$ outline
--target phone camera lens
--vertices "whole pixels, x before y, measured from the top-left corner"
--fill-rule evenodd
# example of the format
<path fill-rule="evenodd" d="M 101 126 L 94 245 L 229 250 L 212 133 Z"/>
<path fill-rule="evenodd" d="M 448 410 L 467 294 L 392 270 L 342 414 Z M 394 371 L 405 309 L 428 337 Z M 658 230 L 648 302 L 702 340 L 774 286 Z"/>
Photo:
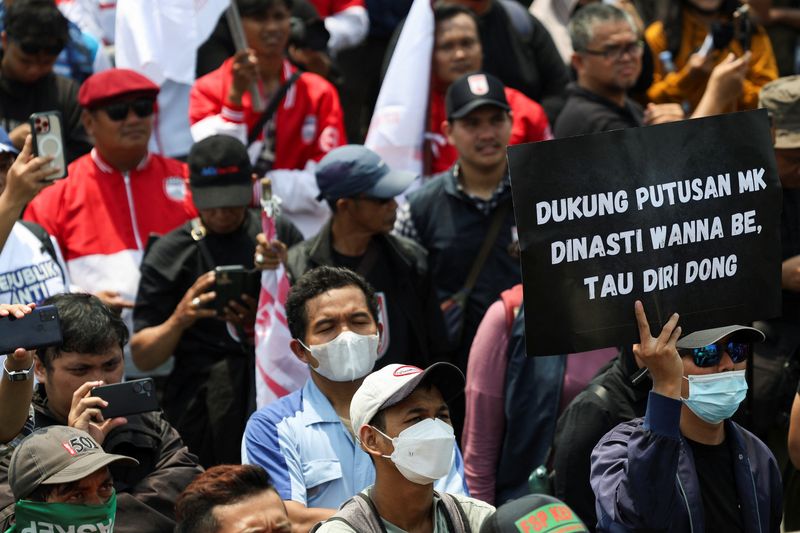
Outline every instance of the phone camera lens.
<path fill-rule="evenodd" d="M 146 392 L 150 392 L 152 389 L 152 383 L 148 381 L 143 384 L 143 387 Z"/>
<path fill-rule="evenodd" d="M 142 385 L 139 383 L 137 383 L 133 385 L 133 389 L 134 393 L 141 393 L 142 391 Z"/>

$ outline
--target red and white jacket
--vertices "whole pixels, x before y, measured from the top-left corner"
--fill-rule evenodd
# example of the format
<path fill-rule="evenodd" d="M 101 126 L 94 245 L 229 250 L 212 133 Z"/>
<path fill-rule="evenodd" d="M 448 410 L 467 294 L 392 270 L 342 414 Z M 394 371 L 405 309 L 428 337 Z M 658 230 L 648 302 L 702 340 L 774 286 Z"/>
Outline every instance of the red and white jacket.
<path fill-rule="evenodd" d="M 553 136 L 546 114 L 540 105 L 515 89 L 506 87 L 505 92 L 507 100 L 512 112 L 513 122 L 509 145 L 546 140 L 551 140 Z M 430 95 L 429 116 L 426 138 L 431 154 L 431 164 L 430 173 L 435 174 L 446 171 L 456 162 L 458 155 L 456 148 L 448 140 L 443 131 L 442 124 L 446 119 L 445 92 L 432 88 Z"/>
<path fill-rule="evenodd" d="M 345 139 L 342 108 L 335 87 L 322 77 L 306 72 L 301 75 L 287 92 L 273 118 L 275 122 L 274 159 L 273 170 L 268 174 L 273 183 L 273 192 L 283 200 L 282 211 L 300 230 L 306 237 L 315 234 L 330 215 L 327 205 L 315 199 L 319 193 L 314 174 L 316 163 L 332 149 L 344 143 Z M 236 137 L 246 145 L 248 133 L 258 122 L 260 114 L 253 110 L 251 95 L 246 91 L 242 98 L 242 106 L 235 106 L 226 99 L 233 81 L 232 58 L 227 60 L 216 70 L 197 80 L 191 90 L 189 108 L 192 137 L 197 141 L 215 134 L 226 134 Z M 263 132 L 248 149 L 252 162 L 256 161 L 263 147 Z M 280 82 L 285 82 L 296 69 L 288 61 L 284 61 Z"/>
<path fill-rule="evenodd" d="M 334 54 L 340 50 L 357 45 L 365 39 L 369 31 L 369 19 L 364 0 L 309 0 L 315 7 L 320 17 L 324 19 L 324 24 L 330 35 L 328 49 Z"/>
<path fill-rule="evenodd" d="M 23 217 L 41 225 L 56 239 L 64 256 L 72 283 L 90 292 L 105 290 L 117 291 L 124 299 L 134 301 L 137 292 L 140 276 L 139 267 L 150 233 L 163 235 L 191 218 L 184 204 L 186 197 L 186 166 L 178 161 L 153 154 L 148 155 L 137 168 L 127 173 L 119 172 L 102 159 L 95 149 L 69 165 L 67 178 L 44 190 L 28 205 Z"/>

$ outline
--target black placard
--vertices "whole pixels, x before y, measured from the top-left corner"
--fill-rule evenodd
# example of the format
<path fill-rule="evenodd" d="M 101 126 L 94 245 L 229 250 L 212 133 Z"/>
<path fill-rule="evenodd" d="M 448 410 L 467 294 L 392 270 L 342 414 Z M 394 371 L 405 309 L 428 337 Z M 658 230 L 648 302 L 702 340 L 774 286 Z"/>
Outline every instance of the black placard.
<path fill-rule="evenodd" d="M 760 110 L 509 147 L 508 158 L 522 259 L 528 355 L 545 355 L 576 352 L 637 342 L 638 336 L 634 314 L 634 300 L 642 299 L 654 336 L 673 312 L 680 312 L 683 332 L 770 318 L 780 314 L 780 227 L 781 191 L 774 158 L 767 113 Z"/>

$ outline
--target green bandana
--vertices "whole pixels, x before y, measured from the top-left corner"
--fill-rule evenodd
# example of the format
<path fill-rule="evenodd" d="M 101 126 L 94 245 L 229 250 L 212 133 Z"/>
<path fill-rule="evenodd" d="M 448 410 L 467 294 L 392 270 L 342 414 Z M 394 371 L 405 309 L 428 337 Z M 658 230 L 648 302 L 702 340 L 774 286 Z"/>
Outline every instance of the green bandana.
<path fill-rule="evenodd" d="M 98 505 L 89 505 L 58 503 L 48 503 L 20 500 L 16 502 L 15 511 L 15 524 L 6 533 L 112 533 L 116 510 L 116 495 L 114 491 L 106 504 Z"/>

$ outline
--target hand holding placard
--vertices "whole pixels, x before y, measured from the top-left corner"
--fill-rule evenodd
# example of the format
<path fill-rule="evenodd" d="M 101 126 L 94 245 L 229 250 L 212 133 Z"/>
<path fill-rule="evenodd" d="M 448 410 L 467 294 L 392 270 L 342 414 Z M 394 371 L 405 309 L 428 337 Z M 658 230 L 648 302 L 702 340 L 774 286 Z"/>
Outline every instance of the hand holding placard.
<path fill-rule="evenodd" d="M 766 111 L 760 110 L 508 147 L 508 158 L 521 253 L 525 300 L 532 303 L 525 318 L 528 355 L 571 353 L 636 342 L 639 332 L 630 318 L 630 306 L 638 299 L 648 306 L 653 332 L 666 323 L 672 310 L 681 309 L 682 327 L 689 331 L 771 318 L 780 314 L 780 231 L 781 193 Z"/>

